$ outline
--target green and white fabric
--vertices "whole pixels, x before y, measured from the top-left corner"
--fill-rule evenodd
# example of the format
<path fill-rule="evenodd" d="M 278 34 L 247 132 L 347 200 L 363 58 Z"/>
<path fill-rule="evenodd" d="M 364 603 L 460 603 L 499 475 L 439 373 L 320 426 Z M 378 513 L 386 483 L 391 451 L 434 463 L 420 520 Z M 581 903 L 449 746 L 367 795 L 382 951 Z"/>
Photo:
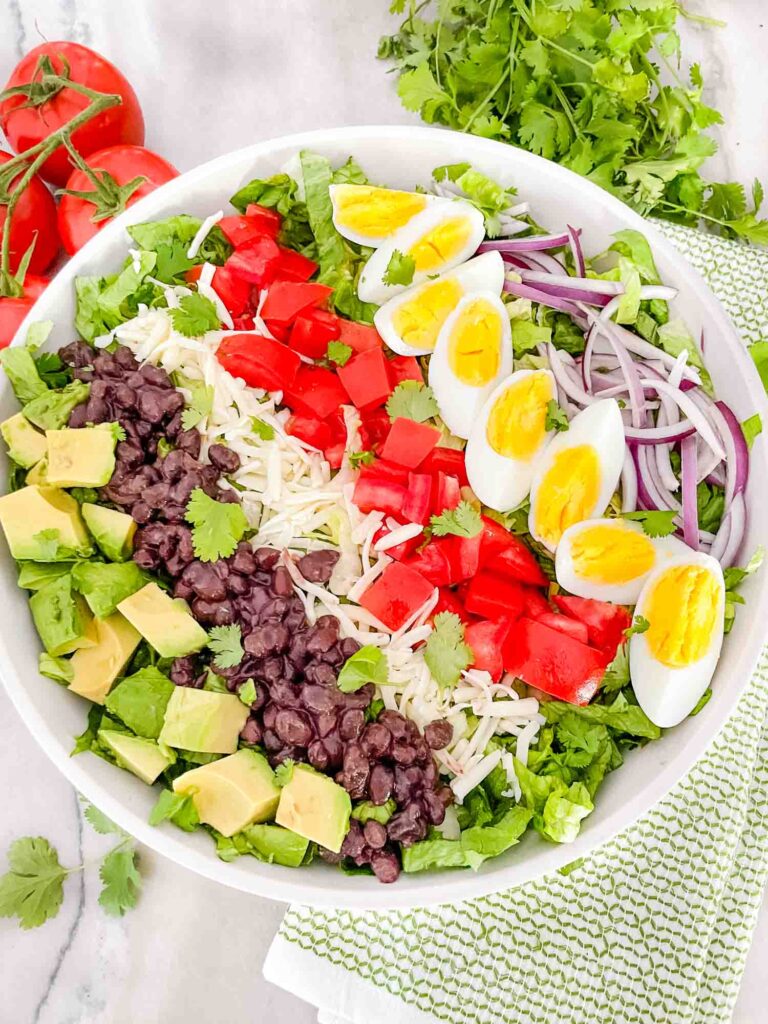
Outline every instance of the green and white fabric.
<path fill-rule="evenodd" d="M 557 873 L 507 892 L 455 905 L 404 912 L 319 911 L 297 906 L 289 908 L 264 968 L 267 978 L 318 1006 L 321 1024 L 425 1024 L 436 1019 L 458 1024 L 723 1024 L 731 1017 L 768 870 L 768 648 L 738 707 L 704 757 L 654 810 L 617 838 L 600 848 L 567 877 Z M 747 342 L 767 333 L 768 253 L 665 224 L 662 229 L 708 279 Z"/>

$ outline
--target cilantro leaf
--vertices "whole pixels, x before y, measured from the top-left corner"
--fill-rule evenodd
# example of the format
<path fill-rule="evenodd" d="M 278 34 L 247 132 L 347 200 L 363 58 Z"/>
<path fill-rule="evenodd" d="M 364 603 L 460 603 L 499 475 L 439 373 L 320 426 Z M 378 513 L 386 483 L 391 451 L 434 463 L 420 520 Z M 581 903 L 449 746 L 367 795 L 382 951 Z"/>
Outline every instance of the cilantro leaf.
<path fill-rule="evenodd" d="M 215 501 L 200 488 L 196 488 L 192 493 L 185 514 L 185 520 L 193 526 L 192 537 L 195 554 L 200 560 L 210 562 L 225 558 L 232 554 L 248 528 L 248 522 L 241 506 L 236 503 L 227 503 Z"/>
<path fill-rule="evenodd" d="M 189 430 L 199 425 L 212 411 L 214 394 L 212 386 L 206 385 L 204 381 L 188 378 L 180 374 L 174 374 L 174 381 L 175 385 L 191 392 L 191 396 L 186 407 L 182 413 L 182 426 L 184 430 Z"/>
<path fill-rule="evenodd" d="M 263 440 L 273 440 L 275 436 L 275 430 L 273 426 L 255 417 L 251 417 L 250 421 L 252 430 L 254 434 Z"/>
<path fill-rule="evenodd" d="M 215 655 L 213 663 L 217 668 L 222 669 L 232 668 L 241 662 L 245 653 L 242 644 L 242 631 L 238 624 L 217 626 L 210 629 L 209 634 L 208 646 Z"/>
<path fill-rule="evenodd" d="M 438 405 L 431 388 L 417 381 L 407 380 L 399 383 L 390 396 L 386 404 L 386 410 L 392 420 L 402 417 L 420 423 L 438 415 L 439 411 Z"/>
<path fill-rule="evenodd" d="M 184 337 L 197 338 L 202 336 L 209 331 L 220 330 L 221 323 L 217 309 L 213 302 L 205 296 L 195 292 L 181 298 L 179 307 L 168 311 L 175 330 Z"/>
<path fill-rule="evenodd" d="M 622 517 L 630 521 L 638 522 L 646 534 L 651 537 L 662 537 L 670 535 L 675 532 L 676 527 L 674 522 L 676 514 L 674 511 L 656 510 L 645 511 L 641 510 L 628 513 L 624 513 Z"/>
<path fill-rule="evenodd" d="M 545 431 L 553 430 L 557 432 L 565 431 L 569 429 L 569 423 L 567 415 L 563 409 L 559 405 L 555 399 L 550 399 L 547 403 L 545 421 Z"/>
<path fill-rule="evenodd" d="M 63 882 L 69 872 L 61 866 L 55 849 L 44 837 L 24 837 L 13 842 L 8 853 L 10 870 L 0 878 L 0 917 L 17 917 L 23 929 L 36 928 L 57 915 L 63 899 Z"/>
<path fill-rule="evenodd" d="M 141 883 L 141 877 L 137 869 L 137 852 L 131 845 L 121 844 L 106 855 L 100 867 L 100 876 L 103 886 L 98 901 L 107 913 L 113 916 L 122 916 L 126 910 L 135 908 Z"/>
<path fill-rule="evenodd" d="M 336 341 L 332 341 L 328 343 L 326 357 L 329 361 L 334 363 L 339 366 L 344 366 L 348 362 L 354 352 L 351 347 L 344 343 Z"/>
<path fill-rule="evenodd" d="M 763 428 L 762 420 L 759 412 L 755 414 L 742 422 L 741 426 L 748 448 L 751 448 L 757 436 L 761 435 Z"/>
<path fill-rule="evenodd" d="M 415 259 L 411 256 L 403 253 L 395 248 L 392 254 L 383 275 L 382 280 L 385 285 L 394 286 L 398 285 L 407 286 L 412 283 L 415 271 Z"/>
<path fill-rule="evenodd" d="M 432 515 L 431 520 L 431 527 L 435 536 L 444 536 L 450 534 L 467 538 L 476 536 L 483 528 L 480 514 L 475 507 L 463 499 L 455 509 L 446 509 L 439 515 Z"/>
<path fill-rule="evenodd" d="M 624 630 L 624 635 L 628 640 L 633 636 L 647 632 L 650 627 L 650 623 L 646 618 L 641 615 L 635 615 L 631 626 Z"/>
<path fill-rule="evenodd" d="M 354 692 L 370 682 L 380 685 L 388 683 L 388 664 L 386 656 L 379 648 L 373 645 L 365 645 L 347 659 L 339 673 L 337 683 L 339 689 L 344 693 Z"/>
<path fill-rule="evenodd" d="M 97 833 L 102 835 L 111 834 L 126 836 L 122 829 L 114 823 L 94 805 L 88 804 L 84 810 L 84 816 Z"/>
<path fill-rule="evenodd" d="M 464 626 L 457 614 L 449 612 L 442 612 L 434 617 L 433 631 L 427 639 L 424 649 L 425 661 L 440 689 L 453 688 L 458 682 L 462 672 L 472 664 L 474 659 L 471 648 L 464 642 Z"/>
<path fill-rule="evenodd" d="M 351 466 L 354 468 L 358 468 L 364 465 L 372 465 L 375 461 L 375 456 L 374 452 L 366 450 L 347 453 L 347 457 Z"/>

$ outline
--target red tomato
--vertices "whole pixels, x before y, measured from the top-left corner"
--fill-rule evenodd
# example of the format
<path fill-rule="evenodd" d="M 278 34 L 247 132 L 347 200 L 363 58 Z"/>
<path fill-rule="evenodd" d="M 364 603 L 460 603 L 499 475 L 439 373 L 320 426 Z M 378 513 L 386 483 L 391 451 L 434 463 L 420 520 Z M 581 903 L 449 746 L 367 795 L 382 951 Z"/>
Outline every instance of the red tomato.
<path fill-rule="evenodd" d="M 255 308 L 252 302 L 252 284 L 234 275 L 227 265 L 216 268 L 211 283 L 212 287 L 235 320 L 242 319 L 248 319 L 249 313 L 253 312 Z M 202 269 L 202 265 L 191 267 L 185 274 L 185 281 L 190 282 L 195 282 L 199 279 Z M 250 316 L 250 327 L 254 325 Z"/>
<path fill-rule="evenodd" d="M 339 410 L 340 406 L 346 402 L 346 395 L 336 375 L 332 370 L 318 366 L 301 364 L 294 380 L 284 390 L 283 402 L 300 414 L 324 420 Z M 299 361 L 299 356 L 291 349 L 286 349 Z"/>
<path fill-rule="evenodd" d="M 402 381 L 411 380 L 424 383 L 423 373 L 417 359 L 412 356 L 396 356 L 388 361 L 388 371 L 390 378 L 391 385 L 393 389 Z"/>
<path fill-rule="evenodd" d="M 54 199 L 40 178 L 35 176 L 21 195 L 15 208 L 10 233 L 10 271 L 15 273 L 24 254 L 34 242 L 34 247 L 29 264 L 29 271 L 40 274 L 48 268 L 58 253 L 61 245 L 56 222 L 56 207 Z M 6 206 L 0 204 L 0 237 L 6 218 Z M 12 155 L 0 150 L 0 166 L 12 159 Z M 9 184 L 9 192 L 13 187 L 17 178 Z"/>
<path fill-rule="evenodd" d="M 41 295 L 48 283 L 49 279 L 28 273 L 24 282 L 24 295 L 20 297 L 0 297 L 0 349 L 7 347 L 13 339 L 20 325 L 38 297 Z"/>
<path fill-rule="evenodd" d="M 390 417 L 384 409 L 379 408 L 361 413 L 361 442 L 364 449 L 378 451 L 388 435 L 391 425 Z"/>
<path fill-rule="evenodd" d="M 417 468 L 437 444 L 440 438 L 440 431 L 426 424 L 421 424 L 399 416 L 393 423 L 382 449 L 382 457 L 403 466 L 413 469 Z"/>
<path fill-rule="evenodd" d="M 605 651 L 610 661 L 615 656 L 618 645 L 625 640 L 624 631 L 632 625 L 632 617 L 625 607 L 601 601 L 565 595 L 555 595 L 553 599 L 560 611 L 584 624 L 588 631 L 590 645 Z"/>
<path fill-rule="evenodd" d="M 583 623 L 566 615 L 549 611 L 548 613 L 541 613 L 535 616 L 539 622 L 574 638 L 585 644 L 589 643 L 589 636 L 587 626 Z"/>
<path fill-rule="evenodd" d="M 254 334 L 230 334 L 221 343 L 216 354 L 218 360 L 223 367 L 234 376 L 242 378 L 249 386 L 271 391 L 283 390 L 294 381 L 301 365 L 299 356 L 280 342 Z"/>
<path fill-rule="evenodd" d="M 451 584 L 457 584 L 473 578 L 478 571 L 481 542 L 481 534 L 469 538 L 452 535 L 440 538 L 436 542 L 444 547 L 450 566 L 450 580 Z"/>
<path fill-rule="evenodd" d="M 493 558 L 488 566 L 489 570 L 498 575 L 535 586 L 543 587 L 547 586 L 548 581 L 533 554 L 518 537 L 510 533 L 507 547 Z"/>
<path fill-rule="evenodd" d="M 338 370 L 339 377 L 350 399 L 358 409 L 371 409 L 382 405 L 390 395 L 392 388 L 388 374 L 388 362 L 381 349 L 370 349 L 356 355 Z"/>
<path fill-rule="evenodd" d="M 579 705 L 586 705 L 595 694 L 605 672 L 605 657 L 603 653 L 538 621 L 522 618 L 512 624 L 502 651 L 504 668 L 530 685 L 560 700 Z"/>
<path fill-rule="evenodd" d="M 312 417 L 297 415 L 291 415 L 288 420 L 285 428 L 287 433 L 300 439 L 306 443 L 318 449 L 324 449 L 331 443 L 331 428 L 329 424 L 322 420 Z"/>
<path fill-rule="evenodd" d="M 271 326 L 270 321 L 284 325 L 291 323 L 298 315 L 311 307 L 318 305 L 328 298 L 332 291 L 330 287 L 321 284 L 290 281 L 277 281 L 270 286 L 261 311 L 262 318 Z M 233 260 L 238 253 L 228 261 Z"/>
<path fill-rule="evenodd" d="M 393 631 L 398 629 L 426 602 L 433 592 L 433 587 L 421 574 L 403 563 L 393 561 L 386 567 L 381 575 L 362 594 L 359 601 L 360 605 L 371 613 Z"/>
<path fill-rule="evenodd" d="M 352 499 L 362 513 L 366 513 L 377 510 L 396 517 L 402 516 L 402 508 L 406 494 L 406 489 L 403 484 L 378 474 L 374 467 L 363 467 L 360 472 L 356 481 Z"/>
<path fill-rule="evenodd" d="M 86 162 L 95 172 L 104 171 L 121 187 L 140 175 L 147 179 L 124 201 L 116 195 L 111 197 L 107 194 L 112 191 L 107 182 L 104 204 L 101 208 L 98 203 L 67 194 L 62 195 L 58 210 L 58 224 L 61 237 L 67 253 L 72 255 L 117 215 L 140 199 L 180 174 L 173 166 L 157 154 L 140 146 L 119 145 L 97 151 L 89 156 Z M 96 188 L 83 171 L 75 169 L 67 180 L 67 189 L 80 192 L 92 192 Z M 103 219 L 93 220 L 103 212 L 107 214 Z"/>
<path fill-rule="evenodd" d="M 422 467 L 423 471 L 435 474 L 440 471 L 458 478 L 462 486 L 468 485 L 468 480 L 466 472 L 464 454 L 462 450 L 454 449 L 438 446 L 430 454 Z"/>
<path fill-rule="evenodd" d="M 462 603 L 456 594 L 445 587 L 441 587 L 439 593 L 438 601 L 430 617 L 433 621 L 435 616 L 441 612 L 449 612 L 455 614 L 466 624 L 470 623 L 474 620 L 466 611 Z"/>
<path fill-rule="evenodd" d="M 423 541 L 423 535 L 419 534 L 392 547 L 386 549 L 386 554 L 390 557 L 398 561 L 403 561 L 413 554 L 416 549 Z M 392 532 L 387 525 L 383 524 L 374 536 L 374 542 L 377 542 L 387 536 Z M 398 523 L 398 527 L 404 524 Z"/>
<path fill-rule="evenodd" d="M 429 521 L 431 506 L 431 497 L 432 481 L 430 475 L 410 472 L 408 476 L 407 490 L 402 509 L 402 515 L 407 521 L 424 525 Z"/>
<path fill-rule="evenodd" d="M 326 354 L 330 342 L 339 338 L 340 332 L 340 319 L 333 314 L 321 309 L 309 309 L 297 317 L 292 326 L 288 339 L 289 346 L 309 358 L 316 359 L 322 359 Z"/>
<path fill-rule="evenodd" d="M 471 581 L 466 596 L 465 605 L 468 611 L 483 618 L 497 619 L 503 616 L 514 620 L 524 613 L 528 588 L 516 581 L 499 578 L 485 571 L 481 571 Z"/>
<path fill-rule="evenodd" d="M 374 326 L 351 321 L 343 320 L 341 324 L 341 331 L 340 340 L 352 348 L 354 352 L 358 353 L 375 348 L 381 349 L 383 345 L 382 339 Z"/>
<path fill-rule="evenodd" d="M 49 58 L 56 72 L 61 74 L 68 63 L 70 80 L 99 92 L 121 95 L 122 103 L 99 114 L 74 132 L 72 142 L 81 155 L 86 157 L 103 148 L 124 144 L 140 146 L 144 141 L 144 120 L 135 92 L 127 80 L 117 68 L 93 50 L 73 42 L 46 42 L 27 53 L 15 67 L 6 85 L 6 89 L 25 85 L 40 77 L 37 68 L 39 57 Z M 24 152 L 39 143 L 68 122 L 90 104 L 88 97 L 64 87 L 38 106 L 26 106 L 28 99 L 22 93 L 9 97 L 0 104 L 0 126 L 15 152 Z M 59 186 L 65 186 L 72 170 L 67 150 L 60 145 L 42 166 L 41 177 Z"/>
<path fill-rule="evenodd" d="M 461 498 L 460 484 L 458 478 L 439 471 L 433 476 L 432 509 L 434 514 L 439 515 L 446 509 L 454 509 L 459 505 Z"/>
<path fill-rule="evenodd" d="M 472 650 L 474 658 L 472 668 L 489 672 L 494 680 L 499 680 L 503 671 L 502 648 L 511 624 L 508 620 L 502 619 L 497 621 L 487 620 L 472 623 L 466 627 L 464 637 L 465 641 Z"/>
<path fill-rule="evenodd" d="M 434 540 L 424 546 L 420 551 L 409 558 L 407 564 L 419 572 L 431 583 L 442 588 L 448 586 L 451 582 L 451 568 L 446 548 Z M 455 610 L 452 606 L 449 610 Z"/>

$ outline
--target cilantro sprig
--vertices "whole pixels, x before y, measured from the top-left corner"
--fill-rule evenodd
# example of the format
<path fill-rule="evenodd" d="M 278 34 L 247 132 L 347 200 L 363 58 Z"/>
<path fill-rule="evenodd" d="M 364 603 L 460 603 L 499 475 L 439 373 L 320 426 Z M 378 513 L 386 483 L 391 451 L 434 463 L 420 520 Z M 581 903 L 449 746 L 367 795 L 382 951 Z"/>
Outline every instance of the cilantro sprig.
<path fill-rule="evenodd" d="M 415 270 L 415 259 L 411 256 L 395 249 L 392 254 L 383 275 L 382 279 L 385 285 L 394 286 L 398 285 L 407 286 L 413 282 Z"/>
<path fill-rule="evenodd" d="M 646 535 L 655 538 L 667 536 L 674 533 L 676 512 L 663 510 L 641 510 L 633 512 L 624 513 L 622 517 L 630 521 L 638 522 Z"/>
<path fill-rule="evenodd" d="M 464 642 L 464 627 L 460 619 L 455 613 L 442 612 L 434 617 L 433 631 L 427 639 L 424 648 L 425 661 L 440 689 L 453 688 L 458 682 L 462 672 L 472 664 L 474 659 L 471 648 Z"/>
<path fill-rule="evenodd" d="M 202 561 L 210 562 L 225 558 L 232 554 L 248 528 L 248 522 L 241 506 L 236 503 L 218 502 L 197 487 L 192 493 L 185 514 L 185 520 L 193 526 L 192 538 L 195 555 Z"/>
<path fill-rule="evenodd" d="M 220 318 L 214 303 L 204 295 L 195 292 L 181 298 L 179 307 L 168 310 L 174 329 L 185 337 L 193 338 L 200 337 L 209 331 L 219 330 L 221 326 Z"/>
<path fill-rule="evenodd" d="M 552 399 L 547 403 L 545 419 L 545 431 L 553 430 L 556 432 L 561 432 L 569 429 L 569 423 L 567 415 L 563 409 L 559 405 L 556 400 Z"/>
<path fill-rule="evenodd" d="M 444 536 L 450 534 L 466 538 L 475 537 L 482 529 L 482 520 L 480 514 L 475 507 L 463 499 L 455 509 L 446 509 L 439 515 L 432 515 L 431 520 L 432 533 L 436 536 Z"/>
<path fill-rule="evenodd" d="M 386 402 L 386 410 L 393 421 L 399 417 L 407 418 L 420 423 L 438 415 L 439 409 L 432 389 L 420 382 L 411 380 L 400 381 Z"/>
<path fill-rule="evenodd" d="M 224 669 L 235 667 L 242 661 L 245 653 L 242 644 L 242 634 L 241 627 L 235 623 L 231 625 L 215 626 L 208 631 L 208 646 L 214 654 L 214 664 L 217 668 Z"/>

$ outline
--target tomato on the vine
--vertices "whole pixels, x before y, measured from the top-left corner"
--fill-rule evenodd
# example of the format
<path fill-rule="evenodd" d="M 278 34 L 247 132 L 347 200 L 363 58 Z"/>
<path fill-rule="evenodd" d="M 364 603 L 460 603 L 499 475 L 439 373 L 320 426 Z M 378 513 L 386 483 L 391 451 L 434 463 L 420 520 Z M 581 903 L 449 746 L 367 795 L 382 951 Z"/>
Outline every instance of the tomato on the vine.
<path fill-rule="evenodd" d="M 28 274 L 24 281 L 24 294 L 20 296 L 0 296 L 0 349 L 7 347 L 11 342 L 24 318 L 32 307 L 37 298 L 41 295 L 48 283 L 48 279 L 38 275 Z"/>
<path fill-rule="evenodd" d="M 46 270 L 54 260 L 61 246 L 57 226 L 55 200 L 39 177 L 35 176 L 22 193 L 14 210 L 10 230 L 10 272 L 15 273 L 23 256 L 35 242 L 28 266 L 31 272 L 40 273 Z M 3 187 L 0 185 L 0 237 L 6 219 L 7 205 L 4 201 Z M 23 171 L 22 167 L 19 172 L 7 185 L 7 193 L 11 192 Z M 12 159 L 12 155 L 0 150 L 0 167 Z"/>
<path fill-rule="evenodd" d="M 32 148 L 68 122 L 90 104 L 89 97 L 63 85 L 55 78 L 59 76 L 98 92 L 120 95 L 122 103 L 100 113 L 74 132 L 71 142 L 84 158 L 103 148 L 120 144 L 141 145 L 144 140 L 144 120 L 138 100 L 132 86 L 118 69 L 98 53 L 77 43 L 63 41 L 44 43 L 28 52 L 15 67 L 5 87 L 5 91 L 27 87 L 26 92 L 18 91 L 0 101 L 0 125 L 13 149 L 20 153 Z M 45 180 L 60 186 L 65 184 L 72 170 L 69 155 L 63 146 L 59 146 L 45 162 L 40 172 Z"/>
<path fill-rule="evenodd" d="M 107 223 L 129 206 L 161 185 L 177 176 L 179 172 L 166 160 L 149 150 L 139 146 L 119 145 L 97 151 L 89 156 L 85 161 L 98 180 L 98 184 L 91 180 L 85 171 L 77 169 L 71 173 L 58 207 L 58 229 L 65 249 L 70 256 L 75 253 Z M 84 198 L 81 193 L 88 193 L 92 198 Z M 145 178 L 143 182 L 136 184 L 138 178 Z"/>

